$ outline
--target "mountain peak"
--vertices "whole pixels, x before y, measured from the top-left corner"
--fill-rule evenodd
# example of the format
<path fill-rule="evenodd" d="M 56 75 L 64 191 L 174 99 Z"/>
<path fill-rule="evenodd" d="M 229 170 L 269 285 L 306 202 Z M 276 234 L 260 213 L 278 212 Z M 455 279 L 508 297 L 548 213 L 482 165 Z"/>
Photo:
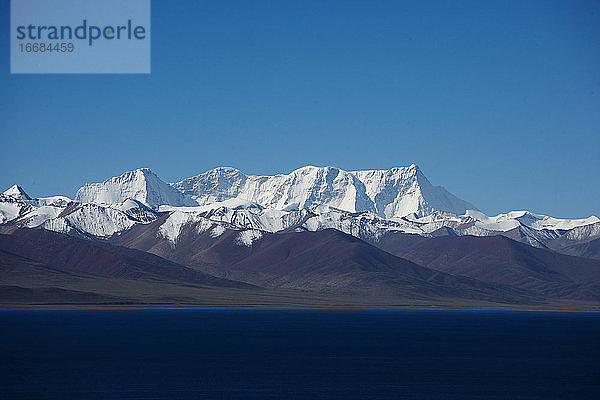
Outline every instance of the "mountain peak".
<path fill-rule="evenodd" d="M 307 174 L 318 174 L 322 173 L 327 174 L 333 173 L 338 174 L 340 173 L 345 174 L 349 173 L 345 171 L 333 166 L 318 166 L 308 165 L 296 169 L 292 171 L 289 175 Z"/>
<path fill-rule="evenodd" d="M 147 176 L 152 175 L 156 176 L 149 168 L 145 167 L 143 168 L 139 168 L 132 170 L 124 172 L 121 175 L 108 178 L 102 182 L 103 184 L 123 182 L 130 182 L 136 179 L 143 179 Z"/>
<path fill-rule="evenodd" d="M 207 171 L 201 174 L 182 180 L 182 181 L 170 184 L 173 188 L 177 190 L 185 196 L 192 199 L 199 205 L 203 205 L 223 201 L 237 197 L 239 193 L 239 189 L 246 183 L 247 176 L 237 169 L 232 167 L 220 166 Z"/>
<path fill-rule="evenodd" d="M 225 166 L 219 166 L 208 171 L 204 173 L 188 179 L 192 179 L 193 180 L 197 178 L 202 176 L 221 177 L 227 177 L 246 176 L 241 171 L 233 167 Z M 214 178 L 217 179 L 219 178 Z"/>
<path fill-rule="evenodd" d="M 31 200 L 31 199 L 23 189 L 17 184 L 15 184 L 4 192 L 3 193 L 4 195 L 19 199 L 26 200 Z"/>
<path fill-rule="evenodd" d="M 161 205 L 166 204 L 177 206 L 193 205 L 182 194 L 162 180 L 148 168 L 140 168 L 135 170 L 125 172 L 119 176 L 108 179 L 101 183 L 94 183 L 85 185 L 77 191 L 76 200 L 82 202 L 87 202 L 105 204 L 113 204 L 120 203 L 128 199 L 133 199 L 138 201 L 149 207 L 155 208 Z"/>
<path fill-rule="evenodd" d="M 211 171 L 216 171 L 230 173 L 237 173 L 242 172 L 236 168 L 228 166 L 219 166 L 215 168 Z"/>
<path fill-rule="evenodd" d="M 119 178 L 131 178 L 137 176 L 149 176 L 151 175 L 156 176 L 156 175 L 150 168 L 146 167 L 141 167 L 143 168 L 138 168 L 134 170 L 125 172 L 118 177 L 111 178 L 108 180 L 112 179 Z"/>
<path fill-rule="evenodd" d="M 146 167 L 142 167 L 135 170 L 134 172 L 142 173 L 142 174 L 146 175 L 150 174 L 155 175 L 150 169 L 151 168 Z"/>
<path fill-rule="evenodd" d="M 152 207 L 163 205 L 177 206 L 186 205 L 204 205 L 236 198 L 245 201 L 255 202 L 263 207 L 281 210 L 298 210 L 321 206 L 331 207 L 350 212 L 372 212 L 383 218 L 400 218 L 413 213 L 420 218 L 436 211 L 443 211 L 462 214 L 468 209 L 476 209 L 472 205 L 454 196 L 441 187 L 432 185 L 415 163 L 404 167 L 395 167 L 385 170 L 354 171 L 350 172 L 331 166 L 317 166 L 309 165 L 298 168 L 286 175 L 282 174 L 270 176 L 249 176 L 232 167 L 222 166 L 172 184 L 166 184 L 147 168 L 141 168 L 109 179 L 100 184 L 87 185 L 78 191 L 76 198 L 80 201 L 107 203 L 118 203 L 130 197 Z"/>
<path fill-rule="evenodd" d="M 460 215 L 465 213 L 467 209 L 476 209 L 473 205 L 455 196 L 440 186 L 433 186 L 417 165 L 413 163 L 407 167 L 393 167 L 388 170 L 375 170 L 355 171 L 351 172 L 365 184 L 367 194 L 375 204 L 378 215 L 385 218 L 396 218 L 414 214 L 418 217 L 426 216 L 436 211 L 444 211 Z"/>
<path fill-rule="evenodd" d="M 354 171 L 350 172 L 331 166 L 319 166 L 309 165 L 298 168 L 289 173 L 270 176 L 248 176 L 231 167 L 219 167 L 194 177 L 172 184 L 172 186 L 201 205 L 234 198 L 255 202 L 266 208 L 285 210 L 309 209 L 316 206 L 328 206 L 351 212 L 372 212 L 384 218 L 399 218 L 412 213 L 421 217 L 438 210 L 462 214 L 468 209 L 476 209 L 471 204 L 459 199 L 440 187 L 435 187 L 430 183 L 417 165 L 413 163 L 409 166 L 391 168 L 387 170 Z"/>

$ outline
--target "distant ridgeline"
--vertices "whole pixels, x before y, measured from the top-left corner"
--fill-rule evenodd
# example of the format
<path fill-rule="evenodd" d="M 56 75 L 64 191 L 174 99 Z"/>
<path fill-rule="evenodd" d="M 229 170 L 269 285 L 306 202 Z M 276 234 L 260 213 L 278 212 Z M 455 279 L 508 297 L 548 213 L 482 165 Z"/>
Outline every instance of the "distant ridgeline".
<path fill-rule="evenodd" d="M 383 236 L 396 233 L 416 234 L 422 236 L 457 235 L 492 236 L 501 234 L 534 246 L 555 248 L 600 236 L 600 220 L 594 216 L 584 219 L 558 219 L 523 211 L 514 211 L 490 217 L 477 210 L 473 205 L 455 196 L 440 186 L 433 186 L 415 164 L 405 167 L 395 167 L 388 170 L 345 171 L 334 167 L 302 167 L 286 175 L 262 176 L 246 175 L 234 168 L 220 167 L 175 183 L 166 183 L 147 168 L 128 172 L 100 183 L 87 184 L 78 190 L 74 200 L 61 196 L 31 199 L 17 184 L 0 196 L 0 223 L 29 227 L 39 227 L 66 233 L 74 231 L 87 235 L 105 237 L 130 229 L 135 225 L 153 222 L 166 212 L 171 216 L 161 220 L 169 238 L 175 241 L 180 227 L 189 221 L 203 218 L 238 229 L 254 229 L 268 232 L 336 229 L 374 243 Z"/>

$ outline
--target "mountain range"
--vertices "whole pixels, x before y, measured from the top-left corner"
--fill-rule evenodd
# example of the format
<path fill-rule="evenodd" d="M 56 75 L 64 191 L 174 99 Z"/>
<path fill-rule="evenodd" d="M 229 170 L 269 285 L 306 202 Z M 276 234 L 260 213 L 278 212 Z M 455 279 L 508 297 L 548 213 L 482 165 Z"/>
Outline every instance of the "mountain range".
<path fill-rule="evenodd" d="M 333 167 L 303 167 L 289 173 L 270 176 L 247 175 L 232 167 L 220 167 L 178 182 L 166 183 L 149 169 L 143 168 L 79 188 L 73 200 L 65 195 L 33 199 L 17 184 L 0 195 L 0 260 L 3 266 L 1 304 L 52 303 L 52 292 L 58 297 L 54 302 L 106 304 L 192 304 L 227 305 L 355 306 L 433 305 L 448 306 L 593 308 L 600 304 L 600 221 L 595 215 L 584 219 L 559 219 L 524 211 L 514 211 L 487 217 L 472 204 L 429 182 L 418 165 L 380 170 L 346 171 Z"/>

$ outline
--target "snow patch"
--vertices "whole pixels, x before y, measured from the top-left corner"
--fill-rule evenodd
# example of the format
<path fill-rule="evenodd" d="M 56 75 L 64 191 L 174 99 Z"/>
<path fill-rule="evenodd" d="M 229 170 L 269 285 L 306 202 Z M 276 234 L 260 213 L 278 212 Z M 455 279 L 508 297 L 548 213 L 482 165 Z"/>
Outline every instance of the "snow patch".
<path fill-rule="evenodd" d="M 63 218 L 56 218 L 58 219 L 53 219 L 45 221 L 42 226 L 46 229 L 49 230 L 56 232 L 63 233 L 67 233 L 71 232 L 73 228 L 68 225 L 67 221 Z"/>
<path fill-rule="evenodd" d="M 226 232 L 226 230 L 223 226 L 219 225 L 217 225 L 211 230 L 210 235 L 212 238 L 216 238 L 220 236 L 224 233 Z"/>
<path fill-rule="evenodd" d="M 15 202 L 14 203 L 0 202 L 0 224 L 5 223 L 11 221 L 19 216 L 21 209 L 24 206 Z"/>
<path fill-rule="evenodd" d="M 238 235 L 236 242 L 239 245 L 243 245 L 248 247 L 252 247 L 253 243 L 262 238 L 263 234 L 261 231 L 255 230 L 244 230 L 246 231 L 241 231 Z"/>
<path fill-rule="evenodd" d="M 177 210 L 173 212 L 159 228 L 158 234 L 163 237 L 169 240 L 172 244 L 176 244 L 179 236 L 184 226 L 191 223 L 202 222 L 196 229 L 200 233 L 208 229 L 204 223 L 210 223 L 197 213 Z"/>
<path fill-rule="evenodd" d="M 213 227 L 214 223 L 208 220 L 204 219 L 203 219 L 197 223 L 196 227 L 196 231 L 199 233 L 203 233 L 209 230 Z"/>
<path fill-rule="evenodd" d="M 167 239 L 172 243 L 176 243 L 178 237 L 181 231 L 182 227 L 190 221 L 190 215 L 192 214 L 180 211 L 174 211 L 167 219 L 159 228 L 159 234 L 163 237 Z"/>

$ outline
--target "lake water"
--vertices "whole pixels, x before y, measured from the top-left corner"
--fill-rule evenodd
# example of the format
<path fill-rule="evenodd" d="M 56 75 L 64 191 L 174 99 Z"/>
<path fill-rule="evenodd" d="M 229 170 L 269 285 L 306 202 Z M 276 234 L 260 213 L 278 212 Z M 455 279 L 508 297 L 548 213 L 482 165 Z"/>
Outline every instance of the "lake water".
<path fill-rule="evenodd" d="M 174 310 L 10 311 L 0 312 L 0 399 L 164 399 L 506 399 L 600 399 L 600 313 L 540 312 L 413 311 L 214 310 Z"/>

